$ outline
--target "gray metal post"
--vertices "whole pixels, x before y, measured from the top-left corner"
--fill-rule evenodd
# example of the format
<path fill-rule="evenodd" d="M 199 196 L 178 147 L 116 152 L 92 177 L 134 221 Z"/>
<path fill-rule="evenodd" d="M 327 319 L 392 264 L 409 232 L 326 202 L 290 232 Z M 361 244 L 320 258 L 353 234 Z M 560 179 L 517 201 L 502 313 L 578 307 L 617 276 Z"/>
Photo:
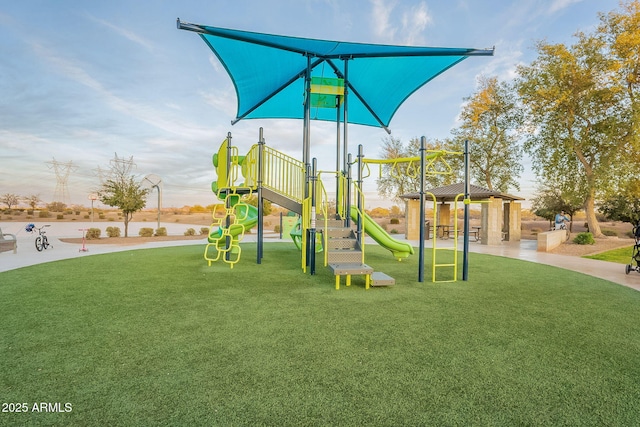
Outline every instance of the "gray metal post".
<path fill-rule="evenodd" d="M 260 264 L 263 257 L 264 221 L 264 210 L 263 205 L 264 203 L 262 191 L 263 177 L 263 157 L 264 143 L 263 128 L 259 127 L 259 134 L 258 148 L 257 187 L 258 220 L 257 247 L 257 264 Z"/>
<path fill-rule="evenodd" d="M 418 281 L 422 283 L 424 279 L 424 241 L 425 206 L 425 168 L 426 166 L 425 161 L 426 137 L 422 136 L 421 138 L 420 153 L 420 196 L 419 219 L 420 228 L 419 241 Z"/>
<path fill-rule="evenodd" d="M 464 229 L 463 252 L 463 281 L 468 281 L 468 264 L 469 242 L 469 232 L 470 226 L 469 222 L 470 210 L 468 202 L 470 198 L 470 173 L 469 150 L 469 141 L 465 139 L 464 152 L 464 198 L 465 202 L 464 209 Z"/>
<path fill-rule="evenodd" d="M 344 177 L 345 175 L 346 177 L 350 168 L 348 158 L 348 81 L 348 63 L 349 59 L 344 59 L 344 83 L 343 106 L 343 170 Z M 345 194 L 343 199 L 345 216 L 345 226 L 350 227 L 350 184 L 349 182 L 344 190 Z"/>
<path fill-rule="evenodd" d="M 226 161 L 227 165 L 227 175 L 226 179 L 227 191 L 227 195 L 225 198 L 225 209 L 230 209 L 229 187 L 231 183 L 229 178 L 232 176 L 231 171 L 231 158 L 232 154 L 231 145 L 232 135 L 231 137 L 231 132 L 228 132 L 227 139 L 227 157 Z M 231 246 L 232 241 L 230 235 L 227 235 L 225 239 L 225 258 L 228 262 L 230 259 L 230 251 L 228 250 Z M 231 218 L 227 215 L 225 219 L 225 225 L 229 230 L 231 223 Z"/>
<path fill-rule="evenodd" d="M 317 159 L 313 157 L 312 164 L 311 189 L 311 218 L 309 232 L 309 255 L 310 274 L 313 275 L 315 274 L 315 258 L 316 228 L 316 194 L 317 172 Z"/>

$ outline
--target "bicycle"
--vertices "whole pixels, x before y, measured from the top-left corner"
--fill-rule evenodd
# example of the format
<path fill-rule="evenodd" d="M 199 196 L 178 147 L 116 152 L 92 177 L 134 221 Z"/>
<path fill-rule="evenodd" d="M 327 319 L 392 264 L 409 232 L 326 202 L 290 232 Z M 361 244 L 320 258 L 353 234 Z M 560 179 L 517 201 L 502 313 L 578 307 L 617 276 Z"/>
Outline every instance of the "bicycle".
<path fill-rule="evenodd" d="M 35 233 L 35 229 L 38 231 L 38 235 L 35 240 L 35 245 L 36 249 L 40 252 L 52 246 L 48 241 L 45 230 L 42 229 L 51 226 L 48 224 L 41 227 L 35 227 L 35 224 L 28 224 L 25 229 L 28 232 Z"/>
<path fill-rule="evenodd" d="M 566 223 L 567 222 L 563 222 L 558 226 L 556 226 L 555 230 L 565 230 L 566 236 L 565 241 L 568 241 L 570 238 L 570 230 L 567 228 Z"/>

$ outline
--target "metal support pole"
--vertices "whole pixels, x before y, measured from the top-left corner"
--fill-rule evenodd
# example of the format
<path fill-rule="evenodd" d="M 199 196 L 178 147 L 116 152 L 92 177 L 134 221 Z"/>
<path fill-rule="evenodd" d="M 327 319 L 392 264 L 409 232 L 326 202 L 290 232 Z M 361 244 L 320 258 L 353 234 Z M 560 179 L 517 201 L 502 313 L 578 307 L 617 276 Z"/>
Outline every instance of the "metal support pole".
<path fill-rule="evenodd" d="M 227 175 L 226 179 L 227 191 L 226 190 L 227 195 L 225 198 L 225 208 L 227 211 L 230 207 L 230 199 L 229 194 L 231 183 L 230 179 L 232 175 L 231 170 L 231 158 L 232 154 L 231 143 L 232 137 L 231 132 L 228 132 L 227 139 L 227 150 L 226 167 Z M 232 240 L 230 235 L 225 236 L 225 260 L 230 261 L 230 253 L 229 249 L 231 246 Z M 225 225 L 228 230 L 231 224 L 231 219 L 229 215 L 226 215 L 225 221 Z"/>
<path fill-rule="evenodd" d="M 312 164 L 311 189 L 311 218 L 309 232 L 309 252 L 310 274 L 315 275 L 315 261 L 316 223 L 316 194 L 317 172 L 317 159 L 313 157 Z"/>
<path fill-rule="evenodd" d="M 348 159 L 348 92 L 349 94 L 348 86 L 349 82 L 348 75 L 348 63 L 349 59 L 344 59 L 344 83 L 343 106 L 343 170 L 342 168 L 344 176 L 347 176 L 350 167 Z M 347 187 L 344 190 L 346 194 L 343 197 L 345 217 L 345 226 L 350 227 L 350 183 L 347 183 Z"/>
<path fill-rule="evenodd" d="M 257 264 L 260 264 L 263 256 L 264 232 L 264 210 L 263 205 L 264 203 L 262 191 L 263 175 L 263 162 L 264 142 L 263 129 L 261 126 L 259 129 L 258 153 L 257 200 L 258 218 L 257 249 Z"/>
<path fill-rule="evenodd" d="M 424 240 L 425 206 L 425 168 L 426 166 L 425 161 L 426 141 L 426 137 L 422 136 L 421 138 L 420 153 L 420 195 L 419 218 L 420 229 L 419 236 L 420 242 L 419 240 L 418 282 L 422 283 L 424 279 Z"/>
<path fill-rule="evenodd" d="M 470 226 L 469 222 L 470 210 L 469 204 L 470 198 L 470 173 L 469 150 L 469 141 L 465 139 L 464 146 L 464 229 L 463 252 L 463 281 L 468 281 L 468 264 L 469 242 L 469 232 Z"/>

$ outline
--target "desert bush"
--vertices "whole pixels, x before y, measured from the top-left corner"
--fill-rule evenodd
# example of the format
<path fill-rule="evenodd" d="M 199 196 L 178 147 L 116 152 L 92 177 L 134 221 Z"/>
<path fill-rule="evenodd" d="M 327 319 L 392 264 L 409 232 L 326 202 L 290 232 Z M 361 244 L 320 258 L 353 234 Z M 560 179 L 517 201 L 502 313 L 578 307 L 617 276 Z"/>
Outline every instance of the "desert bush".
<path fill-rule="evenodd" d="M 89 228 L 87 231 L 85 236 L 87 240 L 98 239 L 99 239 L 101 234 L 101 230 L 98 228 Z"/>
<path fill-rule="evenodd" d="M 276 233 L 280 233 L 280 225 L 275 225 L 273 231 Z"/>
<path fill-rule="evenodd" d="M 144 227 L 140 229 L 138 234 L 142 237 L 152 237 L 154 232 L 153 228 L 145 227 Z"/>
<path fill-rule="evenodd" d="M 195 229 L 191 228 L 188 228 L 184 233 L 185 236 L 194 236 L 196 233 Z"/>
<path fill-rule="evenodd" d="M 60 220 L 64 219 L 64 215 L 62 214 L 57 214 L 56 217 L 56 219 Z"/>
<path fill-rule="evenodd" d="M 399 218 L 391 218 L 390 220 L 390 224 L 394 224 L 396 225 L 400 223 L 400 222 Z"/>
<path fill-rule="evenodd" d="M 590 244 L 591 245 L 595 244 L 595 241 L 592 234 L 589 232 L 582 232 L 577 235 L 573 240 L 574 243 L 582 245 Z"/>
<path fill-rule="evenodd" d="M 121 235 L 121 231 L 119 227 L 112 227 L 110 226 L 106 228 L 106 233 L 108 237 L 120 237 Z"/>
<path fill-rule="evenodd" d="M 200 230 L 200 234 L 203 235 L 208 235 L 210 230 L 210 228 L 208 227 L 201 227 Z"/>
<path fill-rule="evenodd" d="M 50 216 L 50 214 L 48 210 L 40 210 L 38 214 L 38 217 L 41 218 L 49 218 Z"/>
<path fill-rule="evenodd" d="M 614 230 L 606 229 L 602 229 L 601 231 L 603 235 L 608 236 L 618 236 L 618 233 Z"/>
<path fill-rule="evenodd" d="M 99 213 L 99 219 L 105 219 L 105 215 L 103 213 Z"/>
<path fill-rule="evenodd" d="M 86 219 L 90 219 L 90 215 L 86 214 L 88 215 L 84 215 L 83 218 Z"/>
<path fill-rule="evenodd" d="M 398 230 L 394 229 L 393 229 L 388 233 L 393 234 L 398 234 Z"/>
<path fill-rule="evenodd" d="M 167 236 L 167 231 L 166 227 L 160 227 L 155 230 L 155 236 Z"/>
<path fill-rule="evenodd" d="M 27 213 L 27 215 L 32 215 L 34 214 L 34 210 L 32 209 L 30 209 L 26 211 Z"/>

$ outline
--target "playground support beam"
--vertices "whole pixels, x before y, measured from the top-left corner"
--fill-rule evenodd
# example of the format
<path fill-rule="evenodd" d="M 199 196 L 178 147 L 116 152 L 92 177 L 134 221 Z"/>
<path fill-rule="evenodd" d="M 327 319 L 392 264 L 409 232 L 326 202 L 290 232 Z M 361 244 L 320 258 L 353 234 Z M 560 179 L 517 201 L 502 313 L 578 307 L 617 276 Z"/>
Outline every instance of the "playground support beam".
<path fill-rule="evenodd" d="M 263 257 L 264 221 L 264 215 L 262 186 L 263 182 L 263 157 L 265 140 L 263 134 L 263 127 L 259 127 L 258 154 L 258 169 L 257 184 L 258 222 L 257 245 L 257 264 L 260 264 Z"/>
<path fill-rule="evenodd" d="M 419 217 L 420 221 L 419 240 L 418 282 L 422 283 L 424 280 L 424 240 L 425 204 L 425 172 L 424 174 L 426 163 L 425 159 L 426 145 L 426 137 L 422 135 L 420 142 L 421 142 L 420 149 L 420 196 Z M 435 239 L 435 232 L 434 237 Z"/>
<path fill-rule="evenodd" d="M 229 189 L 231 181 L 231 165 L 232 151 L 231 144 L 232 136 L 231 132 L 228 132 L 227 139 L 228 141 L 226 150 L 227 152 L 226 161 L 227 181 L 227 197 L 225 197 L 225 209 L 229 209 L 230 207 L 231 198 L 229 197 Z M 231 246 L 232 242 L 232 239 L 230 235 L 225 236 L 225 260 L 228 261 L 230 260 L 230 251 L 228 250 Z M 231 223 L 231 219 L 229 215 L 226 215 L 225 225 L 229 230 Z"/>
<path fill-rule="evenodd" d="M 309 244 L 308 247 L 312 248 L 308 250 L 309 256 L 310 275 L 315 275 L 315 270 L 316 264 L 315 257 L 316 253 L 315 249 L 316 241 L 316 198 L 317 176 L 317 159 L 313 157 L 312 164 L 311 187 L 311 213 L 309 233 Z"/>
<path fill-rule="evenodd" d="M 464 230 L 463 253 L 463 281 L 468 281 L 468 264 L 469 242 L 469 217 L 470 187 L 470 173 L 469 150 L 469 141 L 465 139 L 464 146 Z"/>

